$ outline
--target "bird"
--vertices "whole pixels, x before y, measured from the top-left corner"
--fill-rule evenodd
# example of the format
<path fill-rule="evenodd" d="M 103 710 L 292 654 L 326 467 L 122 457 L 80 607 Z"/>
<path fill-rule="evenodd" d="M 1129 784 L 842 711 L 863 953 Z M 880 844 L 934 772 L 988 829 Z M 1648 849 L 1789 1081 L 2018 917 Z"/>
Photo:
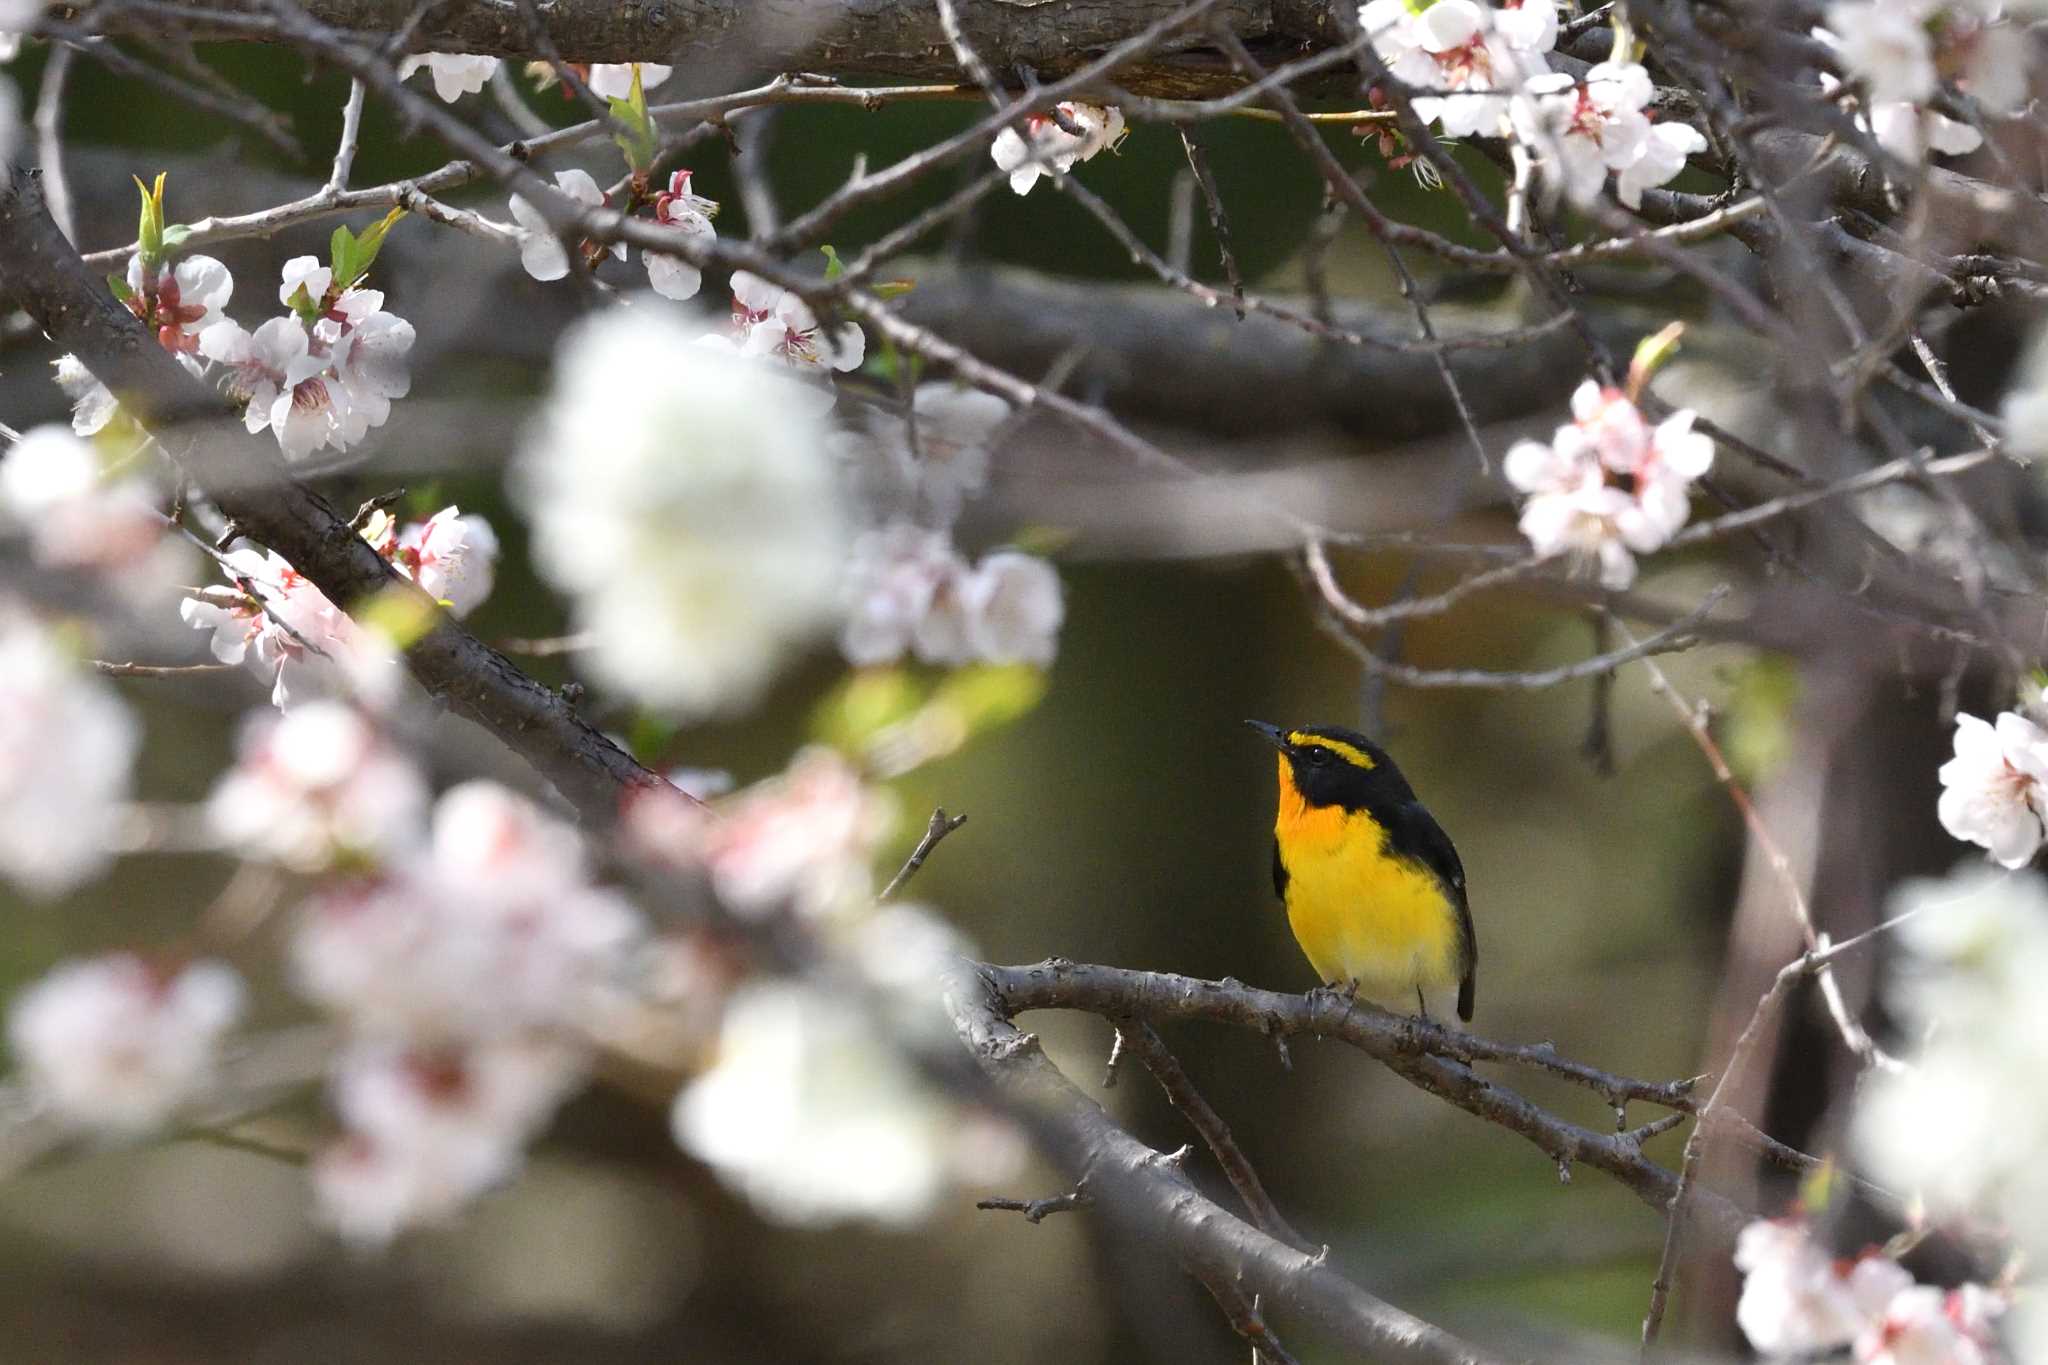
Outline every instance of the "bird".
<path fill-rule="evenodd" d="M 1457 1017 L 1469 1023 L 1474 1010 L 1477 949 L 1463 866 L 1450 838 L 1416 795 L 1387 752 L 1358 731 L 1332 726 L 1286 728 L 1259 721 L 1245 722 L 1278 749 L 1278 797 L 1272 874 L 1294 936 L 1325 985 L 1393 1011 L 1439 1015 L 1454 986 Z"/>

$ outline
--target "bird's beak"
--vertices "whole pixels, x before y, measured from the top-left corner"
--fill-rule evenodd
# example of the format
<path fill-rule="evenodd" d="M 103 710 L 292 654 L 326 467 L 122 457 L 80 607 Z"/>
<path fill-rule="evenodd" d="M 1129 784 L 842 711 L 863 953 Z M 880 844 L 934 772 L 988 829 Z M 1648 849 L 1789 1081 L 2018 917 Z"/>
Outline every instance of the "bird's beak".
<path fill-rule="evenodd" d="M 1265 738 L 1277 748 L 1285 752 L 1289 747 L 1285 733 L 1280 727 L 1256 720 L 1246 720 L 1244 724 Z"/>

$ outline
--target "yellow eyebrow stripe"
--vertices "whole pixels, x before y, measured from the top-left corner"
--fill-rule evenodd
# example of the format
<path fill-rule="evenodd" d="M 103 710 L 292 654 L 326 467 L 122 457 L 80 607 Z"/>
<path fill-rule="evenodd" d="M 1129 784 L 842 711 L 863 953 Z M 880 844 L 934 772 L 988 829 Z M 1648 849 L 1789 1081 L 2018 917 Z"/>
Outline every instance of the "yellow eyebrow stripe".
<path fill-rule="evenodd" d="M 1372 770 L 1376 764 L 1365 752 L 1350 744 L 1311 732 L 1296 730 L 1288 733 L 1285 737 L 1289 745 L 1296 746 L 1316 745 L 1330 750 L 1361 769 Z"/>

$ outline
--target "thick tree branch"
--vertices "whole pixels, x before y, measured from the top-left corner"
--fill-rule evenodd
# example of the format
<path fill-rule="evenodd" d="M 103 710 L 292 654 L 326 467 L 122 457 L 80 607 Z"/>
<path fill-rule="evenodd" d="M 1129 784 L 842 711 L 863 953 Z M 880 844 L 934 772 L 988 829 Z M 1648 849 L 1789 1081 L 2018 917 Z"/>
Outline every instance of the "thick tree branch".
<path fill-rule="evenodd" d="M 656 0 L 624 5 L 604 0 L 541 0 L 532 8 L 560 57 L 571 62 L 653 61 L 711 72 L 820 70 L 851 77 L 884 77 L 907 73 L 956 75 L 959 69 L 935 4 L 922 0 Z M 1062 75 L 1184 6 L 1185 0 L 964 0 L 958 5 L 962 37 L 995 71 Z M 452 0 L 423 10 L 414 0 L 303 0 L 302 9 L 315 20 L 336 29 L 379 37 L 412 29 L 411 50 L 481 53 L 516 58 L 540 58 L 535 35 L 516 0 Z M 1336 14 L 1356 8 L 1349 0 L 1222 0 L 1215 14 L 1249 45 L 1280 59 L 1341 40 Z M 1142 94 L 1198 99 L 1229 91 L 1243 84 L 1198 31 L 1190 31 L 1116 73 L 1118 84 Z M 200 0 L 180 8 L 193 38 L 239 39 L 254 36 L 240 0 Z M 109 32 L 161 26 L 163 6 L 150 15 L 117 6 L 91 17 Z"/>
<path fill-rule="evenodd" d="M 57 344 L 74 353 L 159 439 L 165 450 L 250 538 L 274 549 L 345 610 L 391 590 L 416 595 L 434 623 L 406 652 L 411 671 L 428 691 L 491 732 L 553 784 L 588 821 L 609 823 L 625 790 L 661 783 L 556 696 L 473 636 L 395 573 L 324 499 L 288 476 L 272 443 L 245 433 L 225 399 L 181 370 L 130 312 L 116 303 L 55 226 L 45 209 L 38 177 L 18 170 L 0 194 L 0 298 L 27 312 Z"/>

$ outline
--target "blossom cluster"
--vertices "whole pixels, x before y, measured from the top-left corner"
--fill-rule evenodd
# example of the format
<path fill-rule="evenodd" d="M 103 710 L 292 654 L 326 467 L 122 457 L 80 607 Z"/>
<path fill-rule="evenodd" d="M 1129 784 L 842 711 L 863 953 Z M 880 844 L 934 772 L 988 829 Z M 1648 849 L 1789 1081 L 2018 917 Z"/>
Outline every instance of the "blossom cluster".
<path fill-rule="evenodd" d="M 233 586 L 197 592 L 180 603 L 180 615 L 193 628 L 211 631 L 211 653 L 223 664 L 246 664 L 271 686 L 273 703 L 282 709 L 310 693 L 351 692 L 374 695 L 387 691 L 392 682 L 393 650 L 378 633 L 356 621 L 275 551 L 245 546 L 220 555 L 220 570 Z M 367 528 L 371 544 L 405 576 L 458 617 L 474 609 L 490 593 L 498 544 L 489 522 L 449 506 L 424 522 L 400 528 L 383 519 Z"/>
<path fill-rule="evenodd" d="M 1710 469 L 1714 448 L 1709 438 L 1691 429 L 1696 415 L 1683 408 L 1653 427 L 1629 395 L 1588 379 L 1574 392 L 1571 402 L 1573 421 L 1558 428 L 1551 442 L 1520 441 L 1506 453 L 1503 472 L 1511 485 L 1527 495 L 1518 525 L 1536 553 L 1545 556 L 1567 553 L 1597 562 L 1601 584 L 1611 589 L 1627 588 L 1636 578 L 1635 556 L 1656 551 L 1687 523 L 1691 484 Z"/>
<path fill-rule="evenodd" d="M 853 603 L 840 639 L 844 655 L 857 666 L 893 663 L 910 651 L 926 663 L 951 666 L 973 663 L 1050 665 L 1065 611 L 1058 573 L 1044 559 L 1016 551 L 996 551 L 970 567 L 945 533 L 899 522 L 862 534 L 853 547 L 848 584 Z"/>
<path fill-rule="evenodd" d="M 1932 151 L 1954 155 L 1973 151 L 1984 142 L 1979 128 L 1930 108 L 1945 78 L 1951 79 L 1987 113 L 2010 113 L 2025 102 L 2031 45 L 2022 25 L 2010 21 L 2000 0 L 1835 0 L 1826 9 L 1827 28 L 1815 30 L 1815 36 L 1835 48 L 1844 74 L 1860 83 L 1865 100 L 1861 120 L 1888 152 L 1915 163 Z M 1833 90 L 1833 76 L 1822 83 Z"/>
<path fill-rule="evenodd" d="M 1739 1236 L 1733 1258 L 1745 1277 L 1737 1309 L 1737 1323 L 1755 1350 L 1770 1357 L 1809 1356 L 1848 1349 L 1858 1365 L 1989 1365 L 1998 1359 L 1996 1323 L 2008 1306 L 2004 1295 L 1973 1283 L 1950 1289 L 1916 1283 L 1912 1274 L 1895 1260 L 1874 1249 L 1852 1258 L 1839 1258 L 1820 1243 L 1806 1219 L 1796 1216 L 1752 1222 Z"/>
<path fill-rule="evenodd" d="M 1406 0 L 1371 0 L 1358 11 L 1361 26 L 1391 77 L 1412 89 L 1414 114 L 1425 123 L 1436 123 L 1445 137 L 1508 136 L 1528 147 L 1547 180 L 1580 205 L 1594 202 L 1612 172 L 1617 195 L 1629 208 L 1639 205 L 1643 189 L 1665 184 L 1683 169 L 1688 156 L 1706 149 L 1705 137 L 1685 123 L 1653 121 L 1648 110 L 1655 92 L 1647 72 L 1637 61 L 1611 60 L 1592 67 L 1581 80 L 1551 69 L 1548 57 L 1558 38 L 1558 15 L 1552 0 L 1510 0 L 1497 8 L 1477 0 L 1440 0 L 1421 6 Z"/>
<path fill-rule="evenodd" d="M 693 192 L 691 170 L 678 169 L 671 173 L 664 189 L 647 197 L 645 208 L 652 221 L 682 237 L 715 240 L 717 234 L 711 220 L 718 213 L 718 203 Z M 565 278 L 571 263 L 560 236 L 551 229 L 543 212 L 526 198 L 514 194 L 508 204 L 518 228 L 522 266 L 531 277 L 544 282 Z M 682 256 L 650 251 L 642 254 L 650 288 L 662 296 L 679 301 L 694 297 L 701 286 L 701 270 Z M 554 173 L 556 188 L 572 202 L 590 207 L 605 206 L 608 196 L 587 171 L 571 167 Z M 602 246 L 587 242 L 581 244 L 584 266 L 592 267 L 607 256 L 624 261 L 629 253 L 624 241 Z"/>

